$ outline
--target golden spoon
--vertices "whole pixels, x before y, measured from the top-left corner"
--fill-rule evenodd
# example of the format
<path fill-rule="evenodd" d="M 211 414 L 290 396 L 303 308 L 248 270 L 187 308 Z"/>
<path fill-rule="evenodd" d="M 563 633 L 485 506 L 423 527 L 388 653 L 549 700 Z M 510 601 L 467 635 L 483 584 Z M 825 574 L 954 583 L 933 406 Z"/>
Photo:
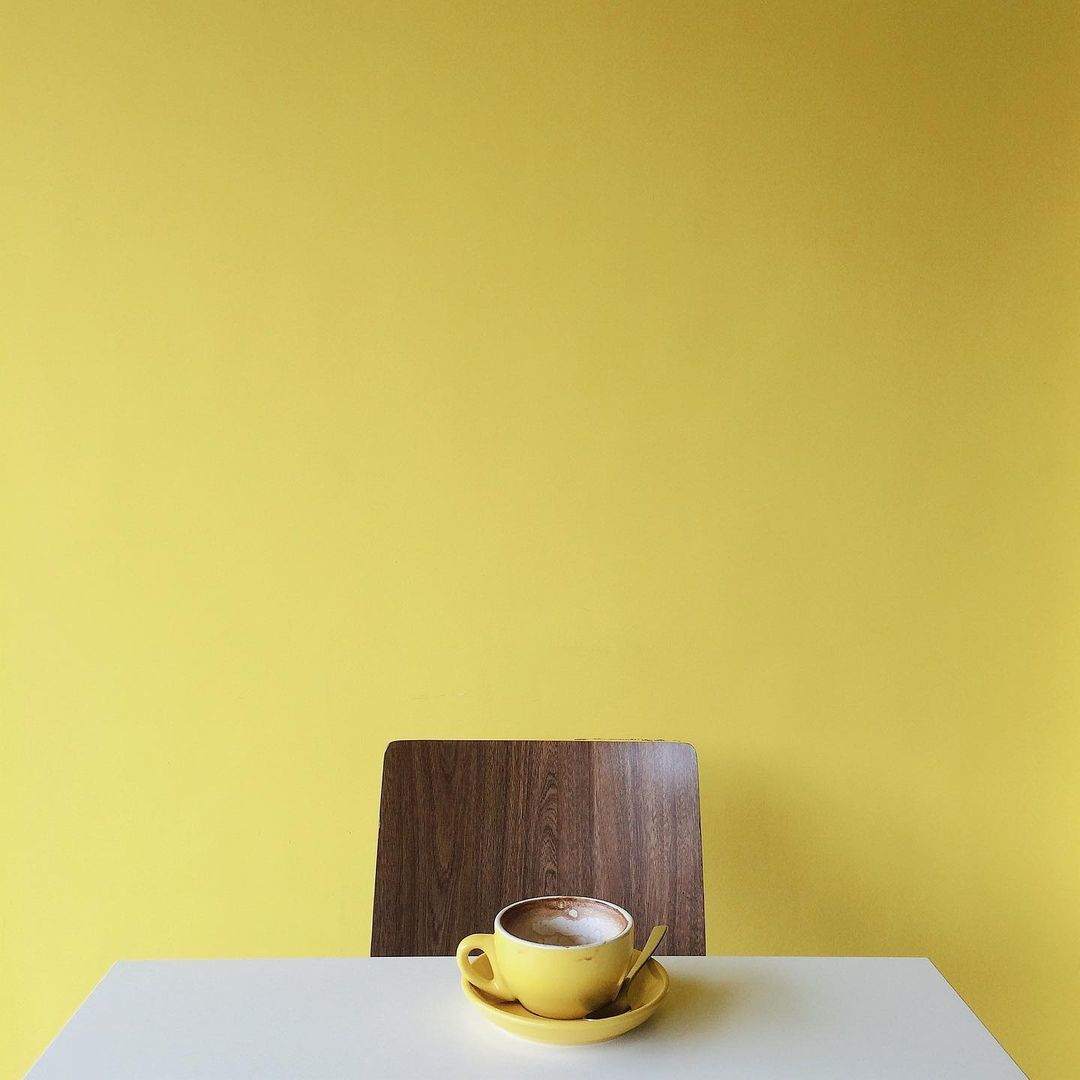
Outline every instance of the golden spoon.
<path fill-rule="evenodd" d="M 586 1020 L 598 1020 L 618 1016 L 630 1010 L 629 989 L 634 978 L 649 959 L 662 940 L 668 929 L 666 925 L 657 925 L 652 931 L 639 955 L 628 971 L 615 998 L 606 1005 L 595 1010 L 586 1016 Z"/>

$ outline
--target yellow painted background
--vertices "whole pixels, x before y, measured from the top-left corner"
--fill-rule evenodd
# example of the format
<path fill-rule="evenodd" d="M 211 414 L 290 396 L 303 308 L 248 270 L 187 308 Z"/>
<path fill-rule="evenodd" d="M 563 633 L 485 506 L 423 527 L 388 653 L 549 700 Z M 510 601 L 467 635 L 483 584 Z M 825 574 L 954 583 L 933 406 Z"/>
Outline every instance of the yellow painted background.
<path fill-rule="evenodd" d="M 341 3 L 32 3 L 7 5 L 2 36 L 0 476 L 0 823 L 0 1075 L 21 1074 L 115 958 L 364 953 L 368 947 L 381 750 L 399 737 L 661 737 L 694 741 L 701 757 L 709 940 L 713 953 L 928 954 L 1034 1078 L 1076 1076 L 1080 886 L 1077 854 L 1080 678 L 1080 255 L 1080 8 L 1059 4 Z"/>

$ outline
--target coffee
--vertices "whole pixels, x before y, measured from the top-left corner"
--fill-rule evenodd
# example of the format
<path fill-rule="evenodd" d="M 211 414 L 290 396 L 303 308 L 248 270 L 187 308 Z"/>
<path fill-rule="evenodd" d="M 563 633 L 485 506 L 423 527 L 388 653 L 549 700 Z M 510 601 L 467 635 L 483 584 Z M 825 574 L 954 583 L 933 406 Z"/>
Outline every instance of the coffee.
<path fill-rule="evenodd" d="M 540 898 L 519 903 L 503 913 L 501 919 L 502 928 L 514 937 L 537 944 L 571 948 L 599 944 L 617 938 L 627 930 L 629 922 L 617 907 L 588 898 L 560 896 Z"/>

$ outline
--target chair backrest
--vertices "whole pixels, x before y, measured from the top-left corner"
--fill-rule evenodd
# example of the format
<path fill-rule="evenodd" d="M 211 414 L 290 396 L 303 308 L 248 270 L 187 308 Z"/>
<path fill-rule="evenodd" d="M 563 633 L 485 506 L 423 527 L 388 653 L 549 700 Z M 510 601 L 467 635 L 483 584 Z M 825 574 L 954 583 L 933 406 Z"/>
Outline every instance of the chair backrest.
<path fill-rule="evenodd" d="M 634 914 L 639 946 L 653 925 L 666 922 L 670 931 L 658 953 L 700 955 L 705 953 L 704 907 L 697 761 L 691 744 L 663 742 L 399 741 L 390 744 L 384 757 L 371 955 L 451 955 L 465 934 L 491 929 L 495 914 L 506 904 L 526 897 L 562 894 L 592 896 L 614 901 Z"/>

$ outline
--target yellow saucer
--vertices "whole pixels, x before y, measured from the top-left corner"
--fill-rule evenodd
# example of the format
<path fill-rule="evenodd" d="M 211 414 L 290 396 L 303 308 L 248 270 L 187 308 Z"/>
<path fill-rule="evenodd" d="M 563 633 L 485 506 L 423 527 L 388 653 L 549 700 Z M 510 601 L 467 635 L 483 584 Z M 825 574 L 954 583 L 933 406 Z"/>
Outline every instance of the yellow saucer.
<path fill-rule="evenodd" d="M 654 958 L 649 960 L 635 978 L 630 989 L 631 1010 L 619 1016 L 596 1020 L 557 1020 L 539 1016 L 528 1011 L 517 1002 L 502 1002 L 479 990 L 462 978 L 462 988 L 466 996 L 490 1021 L 514 1035 L 541 1043 L 556 1045 L 579 1045 L 612 1039 L 637 1027 L 650 1017 L 668 992 L 669 980 L 666 970 Z M 482 954 L 472 960 L 480 974 L 490 978 L 490 965 L 486 956 Z"/>

